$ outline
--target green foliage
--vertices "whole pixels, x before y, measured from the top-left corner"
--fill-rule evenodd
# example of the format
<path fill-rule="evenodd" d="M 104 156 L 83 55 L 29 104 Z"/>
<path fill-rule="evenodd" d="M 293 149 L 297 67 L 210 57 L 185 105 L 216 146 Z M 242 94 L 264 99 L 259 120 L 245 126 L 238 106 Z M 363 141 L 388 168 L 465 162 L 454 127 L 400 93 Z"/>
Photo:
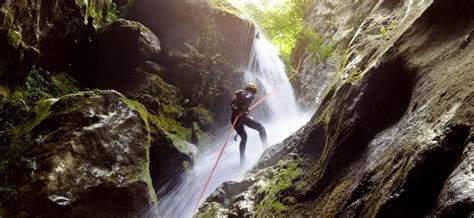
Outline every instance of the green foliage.
<path fill-rule="evenodd" d="M 380 29 L 380 37 L 385 40 L 389 40 L 391 39 L 392 31 L 393 31 L 393 27 L 391 26 L 387 26 L 383 25 Z"/>
<path fill-rule="evenodd" d="M 308 46 L 306 48 L 307 51 L 313 54 L 313 59 L 314 63 L 319 63 L 319 62 L 327 60 L 327 59 L 334 51 L 334 46 L 325 43 L 322 36 L 308 27 L 304 27 L 301 32 L 300 37 L 301 40 L 308 42 Z"/>
<path fill-rule="evenodd" d="M 258 4 L 246 3 L 239 8 L 249 14 L 253 19 L 268 36 L 274 44 L 278 47 L 280 54 L 286 63 L 290 63 L 290 57 L 298 41 L 301 32 L 305 29 L 304 20 L 305 14 L 312 1 L 288 0 L 283 0 L 274 5 L 269 0 L 263 0 Z"/>
<path fill-rule="evenodd" d="M 109 9 L 107 13 L 107 21 L 110 22 L 116 20 L 120 18 L 120 14 L 119 9 L 118 9 L 116 4 L 113 2 L 112 2 L 109 7 Z"/>
<path fill-rule="evenodd" d="M 44 98 L 58 97 L 69 94 L 73 94 L 79 92 L 79 90 L 76 86 L 76 83 L 72 77 L 67 74 L 62 73 L 52 76 L 49 72 L 34 68 L 28 75 L 25 81 L 25 89 L 34 100 L 38 100 Z"/>

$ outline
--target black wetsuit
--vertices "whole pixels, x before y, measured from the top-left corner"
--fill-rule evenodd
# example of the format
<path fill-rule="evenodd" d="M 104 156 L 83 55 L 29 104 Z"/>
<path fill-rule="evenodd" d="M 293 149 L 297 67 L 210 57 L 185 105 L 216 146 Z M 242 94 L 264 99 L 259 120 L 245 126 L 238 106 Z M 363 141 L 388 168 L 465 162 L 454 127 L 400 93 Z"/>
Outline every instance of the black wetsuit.
<path fill-rule="evenodd" d="M 240 154 L 241 160 L 245 160 L 245 151 L 247 139 L 247 134 L 244 126 L 247 126 L 258 131 L 263 145 L 265 148 L 267 145 L 267 137 L 265 129 L 262 124 L 261 124 L 253 118 L 248 115 L 248 109 L 251 103 L 255 97 L 255 93 L 245 90 L 240 90 L 236 92 L 236 96 L 233 100 L 231 104 L 231 108 L 232 112 L 231 121 L 232 125 L 238 115 L 241 114 L 241 116 L 234 127 L 241 139 L 240 146 Z"/>

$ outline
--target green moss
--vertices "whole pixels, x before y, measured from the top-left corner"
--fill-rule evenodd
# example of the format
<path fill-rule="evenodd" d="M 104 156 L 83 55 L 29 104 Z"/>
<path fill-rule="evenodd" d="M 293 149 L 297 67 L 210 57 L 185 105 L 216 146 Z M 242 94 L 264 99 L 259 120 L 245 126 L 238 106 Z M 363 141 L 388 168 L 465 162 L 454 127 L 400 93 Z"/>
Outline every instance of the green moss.
<path fill-rule="evenodd" d="M 352 70 L 347 80 L 352 84 L 356 84 L 357 83 L 361 80 L 363 75 L 363 71 L 361 69 L 357 68 L 353 70 Z"/>
<path fill-rule="evenodd" d="M 299 179 L 302 174 L 302 170 L 298 166 L 298 162 L 294 161 L 284 161 L 280 160 L 274 168 L 281 170 L 269 181 L 268 185 L 257 191 L 260 193 L 264 194 L 264 197 L 257 207 L 257 216 L 263 216 L 271 214 L 280 214 L 284 213 L 289 210 L 288 206 L 281 202 L 284 202 L 293 204 L 293 202 L 289 202 L 286 195 L 286 199 L 280 199 L 283 197 L 282 192 L 294 189 L 294 185 L 295 181 Z"/>
<path fill-rule="evenodd" d="M 221 217 L 221 215 L 219 213 L 219 207 L 220 207 L 218 203 L 214 202 L 213 202 L 209 204 L 208 208 L 205 208 L 205 211 L 196 215 L 199 218 L 210 218 Z"/>
<path fill-rule="evenodd" d="M 8 38 L 11 44 L 12 45 L 16 48 L 17 48 L 23 43 L 21 34 L 19 33 L 21 32 L 11 29 L 9 29 L 8 32 Z"/>
<path fill-rule="evenodd" d="M 68 74 L 64 73 L 60 73 L 52 75 L 50 72 L 35 68 L 30 71 L 25 80 L 25 85 L 24 87 L 27 92 L 27 96 L 29 96 L 32 100 L 36 100 L 53 97 L 57 98 L 65 95 L 78 93 L 80 91 L 77 87 L 78 82 Z"/>
<path fill-rule="evenodd" d="M 12 135 L 11 151 L 15 154 L 20 154 L 32 144 L 29 141 L 29 135 L 32 130 L 51 114 L 50 110 L 49 110 L 52 104 L 52 100 L 40 100 L 37 104 L 34 110 L 36 117 L 35 119 L 26 123 L 26 124 L 11 128 L 10 131 Z"/>
<path fill-rule="evenodd" d="M 164 104 L 161 109 L 161 110 L 165 116 L 167 116 L 171 118 L 180 118 L 182 117 L 184 113 L 184 109 L 176 105 L 172 104 Z"/>
<path fill-rule="evenodd" d="M 123 102 L 129 106 L 129 107 L 138 112 L 141 118 L 144 122 L 147 128 L 148 140 L 146 147 L 146 157 L 147 157 L 143 164 L 146 168 L 144 171 L 144 173 L 141 178 L 142 179 L 146 182 L 148 187 L 149 195 L 152 199 L 153 202 L 157 202 L 157 196 L 152 184 L 151 177 L 149 169 L 150 169 L 150 158 L 151 136 L 150 125 L 149 121 L 149 117 L 152 116 L 146 109 L 143 105 L 136 101 L 125 98 L 122 98 Z M 144 169 L 140 169 L 138 170 L 142 170 Z"/>
<path fill-rule="evenodd" d="M 213 116 L 207 109 L 200 107 L 195 107 L 197 108 L 193 108 L 192 112 L 195 113 L 195 117 L 200 126 L 209 126 L 214 124 L 214 120 Z"/>
<path fill-rule="evenodd" d="M 183 163 L 183 167 L 186 171 L 187 170 L 191 168 L 191 163 L 188 161 L 183 161 L 182 165 Z"/>
<path fill-rule="evenodd" d="M 170 104 L 165 104 L 160 107 L 160 111 L 158 116 L 155 120 L 156 124 L 165 130 L 173 141 L 181 141 L 183 140 L 190 141 L 192 133 L 191 130 L 184 127 L 178 122 L 175 120 L 182 117 L 184 113 L 183 109 L 177 106 Z M 178 142 L 177 145 L 183 144 Z"/>
<path fill-rule="evenodd" d="M 289 197 L 285 197 L 283 200 L 283 203 L 287 205 L 292 205 L 296 203 L 297 203 L 297 202 L 296 198 L 292 196 L 287 196 Z"/>
<path fill-rule="evenodd" d="M 183 138 L 179 136 L 165 131 L 165 135 L 174 146 L 175 147 L 182 153 L 188 153 L 188 146 L 187 142 Z"/>
<path fill-rule="evenodd" d="M 9 10 L 6 8 L 0 8 L 0 21 L 2 25 L 0 26 L 3 26 L 7 28 L 11 28 L 13 26 L 15 19 L 14 15 L 13 15 L 11 10 Z"/>
<path fill-rule="evenodd" d="M 107 18 L 108 22 L 110 22 L 118 19 L 119 17 L 120 19 L 120 14 L 119 10 L 114 2 L 113 1 L 110 5 L 109 9 L 107 13 Z"/>
<path fill-rule="evenodd" d="M 34 69 L 27 75 L 25 86 L 26 84 L 26 89 L 28 93 L 34 96 L 38 96 L 40 98 L 49 98 L 53 97 L 48 93 L 48 81 L 45 79 L 40 71 L 36 69 Z"/>
<path fill-rule="evenodd" d="M 84 17 L 84 23 L 88 23 L 87 22 L 88 17 L 92 17 L 94 20 L 94 24 L 96 25 L 100 25 L 104 24 L 107 20 L 107 16 L 110 10 L 111 6 L 111 1 L 109 0 L 76 0 L 76 5 L 78 5 L 82 9 L 85 16 Z"/>
<path fill-rule="evenodd" d="M 241 18 L 242 12 L 233 6 L 226 0 L 209 0 L 209 2 L 213 8 L 214 8 L 227 14 L 233 15 Z"/>
<path fill-rule="evenodd" d="M 211 143 L 211 139 L 205 132 L 201 130 L 199 124 L 195 122 L 193 122 L 192 126 L 193 132 L 196 136 L 198 140 L 199 145 L 200 147 L 204 146 L 205 147 L 210 145 Z"/>
<path fill-rule="evenodd" d="M 78 84 L 75 79 L 68 74 L 66 73 L 60 73 L 52 76 L 51 81 L 51 85 L 55 91 L 56 96 L 54 97 L 57 97 L 70 94 L 74 94 L 79 92 Z"/>
<path fill-rule="evenodd" d="M 325 214 L 331 217 L 336 216 L 336 213 L 341 210 L 349 196 L 348 196 L 351 192 L 351 186 L 354 182 L 354 178 L 350 177 L 343 180 L 333 188 L 328 197 L 325 197 L 326 201 L 324 205 L 323 212 L 323 214 Z"/>
<path fill-rule="evenodd" d="M 3 98 L 7 98 L 9 96 L 9 92 L 10 92 L 8 88 L 3 86 L 0 86 L 0 96 Z"/>

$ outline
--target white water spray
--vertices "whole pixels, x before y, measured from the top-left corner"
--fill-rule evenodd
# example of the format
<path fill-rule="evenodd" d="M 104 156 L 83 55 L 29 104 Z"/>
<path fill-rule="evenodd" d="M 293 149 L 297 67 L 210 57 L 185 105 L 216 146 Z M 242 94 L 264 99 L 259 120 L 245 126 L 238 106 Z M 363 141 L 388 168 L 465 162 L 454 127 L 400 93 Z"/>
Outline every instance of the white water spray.
<path fill-rule="evenodd" d="M 306 114 L 301 113 L 295 99 L 294 93 L 285 71 L 285 66 L 278 56 L 276 50 L 270 42 L 261 35 L 255 41 L 250 63 L 247 71 L 242 79 L 242 88 L 248 82 L 256 82 L 259 86 L 259 95 L 255 100 L 278 87 L 278 90 L 266 100 L 263 104 L 258 106 L 250 115 L 255 116 L 258 120 L 262 121 L 267 131 L 269 144 L 272 145 L 282 141 L 306 123 L 310 117 Z M 205 183 L 216 160 L 224 140 L 223 138 L 220 142 L 207 151 L 202 153 L 192 169 L 183 176 L 183 183 L 174 188 L 169 194 L 159 199 L 158 208 L 160 217 L 192 217 L 194 208 Z M 231 138 L 212 178 L 201 202 L 220 185 L 226 181 L 234 180 L 238 180 L 257 162 L 264 150 L 263 149 L 257 132 L 251 129 L 247 128 L 248 138 L 246 150 L 246 163 L 240 167 L 239 146 L 239 141 L 235 141 Z M 229 108 L 229 121 L 231 112 Z M 227 128 L 231 129 L 230 124 Z"/>
<path fill-rule="evenodd" d="M 259 84 L 260 90 L 258 98 L 273 90 L 278 89 L 272 96 L 265 100 L 264 105 L 257 107 L 255 113 L 259 115 L 258 117 L 267 119 L 270 121 L 286 116 L 295 116 L 299 114 L 300 110 L 296 102 L 294 92 L 285 70 L 285 66 L 279 57 L 275 48 L 268 40 L 263 37 L 258 37 L 255 41 L 254 50 L 252 53 L 251 61 L 247 72 L 244 77 L 243 85 L 249 82 L 253 82 Z"/>

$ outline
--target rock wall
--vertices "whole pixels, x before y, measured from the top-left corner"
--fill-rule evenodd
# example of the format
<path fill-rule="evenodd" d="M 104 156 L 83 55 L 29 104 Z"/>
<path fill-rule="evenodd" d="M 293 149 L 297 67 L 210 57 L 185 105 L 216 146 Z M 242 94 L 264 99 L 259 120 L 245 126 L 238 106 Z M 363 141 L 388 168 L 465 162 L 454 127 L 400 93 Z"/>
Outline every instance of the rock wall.
<path fill-rule="evenodd" d="M 346 54 L 316 113 L 308 124 L 289 139 L 267 151 L 257 165 L 242 181 L 225 183 L 200 209 L 200 215 L 258 216 L 263 215 L 349 217 L 419 217 L 424 216 L 469 217 L 474 215 L 473 193 L 470 187 L 474 176 L 472 171 L 473 109 L 473 66 L 474 48 L 472 42 L 474 22 L 474 3 L 468 0 L 458 1 L 390 1 L 380 0 L 375 4 L 351 39 Z"/>
<path fill-rule="evenodd" d="M 300 103 L 307 108 L 312 108 L 318 105 L 321 101 L 336 72 L 339 68 L 350 45 L 349 44 L 354 35 L 358 30 L 360 25 L 366 18 L 377 2 L 368 0 L 356 1 L 324 0 L 314 2 L 305 19 L 305 23 L 316 35 L 321 44 L 317 50 L 310 49 L 310 41 L 316 39 L 303 39 L 299 41 L 293 55 L 293 61 L 296 67 L 300 66 L 300 72 L 297 78 L 296 87 L 300 97 Z M 321 54 L 319 50 L 324 48 L 328 49 L 329 54 Z"/>
<path fill-rule="evenodd" d="M 89 37 L 87 25 L 89 20 L 90 24 L 101 25 L 106 21 L 109 12 L 110 0 L 85 0 L 79 1 L 71 0 L 61 1 L 57 0 L 51 1 L 33 0 L 35 1 L 19 1 L 7 0 L 1 2 L 0 17 L 0 33 L 1 43 L 0 47 L 2 48 L 0 68 L 0 84 L 4 84 L 20 83 L 27 73 L 31 70 L 32 66 L 36 64 L 46 69 L 55 71 L 66 70 L 73 59 L 78 58 L 75 54 L 77 53 L 77 47 L 79 43 Z"/>
<path fill-rule="evenodd" d="M 142 23 L 153 31 L 160 40 L 162 48 L 162 59 L 158 62 L 165 70 L 160 75 L 165 81 L 178 87 L 192 106 L 202 106 L 210 110 L 215 116 L 217 123 L 228 123 L 228 112 L 221 109 L 227 109 L 234 91 L 241 87 L 235 87 L 234 81 L 242 77 L 242 70 L 246 69 L 256 33 L 254 25 L 248 21 L 241 19 L 238 14 L 228 13 L 228 9 L 238 11 L 227 5 L 222 7 L 211 3 L 216 1 L 172 0 L 136 0 L 124 13 L 126 18 Z"/>

